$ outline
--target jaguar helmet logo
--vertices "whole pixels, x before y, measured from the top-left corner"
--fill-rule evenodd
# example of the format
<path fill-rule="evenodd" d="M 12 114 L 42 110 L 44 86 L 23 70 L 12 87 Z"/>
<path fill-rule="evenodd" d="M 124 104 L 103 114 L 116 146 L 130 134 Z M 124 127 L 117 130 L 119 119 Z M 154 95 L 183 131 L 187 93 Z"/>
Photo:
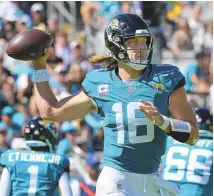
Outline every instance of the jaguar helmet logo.
<path fill-rule="evenodd" d="M 117 29 L 119 26 L 119 21 L 117 19 L 113 19 L 109 24 L 108 27 L 111 27 L 113 29 Z"/>

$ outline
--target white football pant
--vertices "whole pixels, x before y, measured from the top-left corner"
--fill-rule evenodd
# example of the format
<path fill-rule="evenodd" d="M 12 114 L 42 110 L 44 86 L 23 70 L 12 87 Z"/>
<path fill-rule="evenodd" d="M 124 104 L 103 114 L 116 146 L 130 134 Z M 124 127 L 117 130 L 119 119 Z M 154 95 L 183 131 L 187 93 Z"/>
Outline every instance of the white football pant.
<path fill-rule="evenodd" d="M 180 190 L 178 186 L 170 182 L 166 181 L 162 178 L 158 172 L 156 172 L 152 174 L 139 174 L 128 172 L 116 170 L 116 169 L 108 167 L 105 166 L 102 171 L 98 179 L 96 189 L 96 196 L 174 196 L 180 192 Z"/>

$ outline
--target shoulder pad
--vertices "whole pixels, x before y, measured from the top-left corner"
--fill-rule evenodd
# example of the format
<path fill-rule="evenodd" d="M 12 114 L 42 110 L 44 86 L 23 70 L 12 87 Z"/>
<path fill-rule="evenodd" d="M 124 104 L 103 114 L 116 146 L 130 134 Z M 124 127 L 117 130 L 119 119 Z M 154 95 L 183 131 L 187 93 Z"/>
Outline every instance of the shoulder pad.
<path fill-rule="evenodd" d="M 111 74 L 112 69 L 98 69 L 100 70 L 95 70 L 90 72 L 86 75 L 87 79 L 91 82 L 98 82 L 102 81 L 102 83 L 110 83 L 108 82 L 112 81 L 110 77 L 110 72 Z"/>
<path fill-rule="evenodd" d="M 180 73 L 179 68 L 176 66 L 174 66 L 170 64 L 152 64 L 153 68 L 152 67 L 152 72 L 155 74 L 166 75 L 164 74 L 168 75 L 172 73 L 177 72 L 179 71 Z"/>
<path fill-rule="evenodd" d="M 152 74 L 150 75 L 154 75 L 151 78 L 155 77 L 158 78 L 159 82 L 160 82 L 166 85 L 167 88 L 173 90 L 178 83 L 182 78 L 184 78 L 183 74 L 180 71 L 178 67 L 168 64 L 157 64 L 159 65 L 154 64 L 152 68 Z"/>
<path fill-rule="evenodd" d="M 0 165 L 5 166 L 9 163 L 8 160 L 8 156 L 11 151 L 12 153 L 12 150 L 10 149 L 6 151 L 1 154 L 0 161 Z"/>

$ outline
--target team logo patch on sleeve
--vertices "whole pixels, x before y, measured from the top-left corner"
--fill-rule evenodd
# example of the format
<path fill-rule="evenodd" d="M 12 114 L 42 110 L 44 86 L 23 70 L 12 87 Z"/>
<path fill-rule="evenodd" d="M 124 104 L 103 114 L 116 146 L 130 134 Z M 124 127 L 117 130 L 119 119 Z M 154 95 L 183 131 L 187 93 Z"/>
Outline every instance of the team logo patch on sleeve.
<path fill-rule="evenodd" d="M 105 84 L 98 86 L 98 95 L 101 96 L 105 96 L 109 95 L 109 85 L 108 84 Z"/>
<path fill-rule="evenodd" d="M 156 89 L 158 93 L 162 93 L 165 88 L 165 86 L 161 83 L 155 83 L 157 84 L 153 84 L 153 88 L 155 88 Z"/>

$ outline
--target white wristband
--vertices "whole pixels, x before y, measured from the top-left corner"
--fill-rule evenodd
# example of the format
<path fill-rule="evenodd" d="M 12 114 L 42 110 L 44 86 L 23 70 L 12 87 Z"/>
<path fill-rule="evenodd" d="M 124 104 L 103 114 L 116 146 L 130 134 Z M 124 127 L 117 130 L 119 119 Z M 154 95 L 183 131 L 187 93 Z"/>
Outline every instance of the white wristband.
<path fill-rule="evenodd" d="M 43 69 L 39 70 L 35 70 L 34 73 L 34 82 L 44 82 L 49 80 L 49 77 L 47 69 Z"/>
<path fill-rule="evenodd" d="M 163 130 L 164 130 L 169 126 L 170 122 L 169 118 L 163 115 L 162 116 L 164 120 L 164 123 L 160 126 L 159 127 Z"/>

